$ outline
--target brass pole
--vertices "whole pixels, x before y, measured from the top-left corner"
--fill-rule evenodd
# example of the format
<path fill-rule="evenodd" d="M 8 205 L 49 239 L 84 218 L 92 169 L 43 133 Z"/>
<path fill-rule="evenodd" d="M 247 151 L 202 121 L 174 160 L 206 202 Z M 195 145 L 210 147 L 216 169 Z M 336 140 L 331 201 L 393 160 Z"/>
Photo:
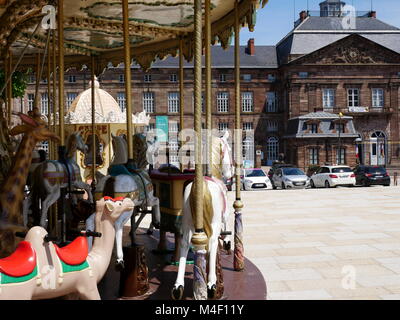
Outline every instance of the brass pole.
<path fill-rule="evenodd" d="M 52 79 L 53 89 L 52 96 L 53 114 L 52 121 L 53 119 L 52 127 L 52 131 L 56 133 L 57 119 L 57 111 L 58 109 L 56 103 L 57 105 L 57 55 L 56 50 L 57 46 L 56 41 L 56 36 L 55 31 L 53 31 L 52 48 L 52 56 L 53 72 Z M 56 159 L 57 155 L 56 151 L 57 149 L 57 144 L 54 140 L 53 144 L 54 148 L 53 147 L 53 152 L 52 159 Z"/>
<path fill-rule="evenodd" d="M 129 160 L 133 160 L 133 135 L 132 112 L 132 101 L 131 68 L 131 49 L 130 45 L 129 22 L 129 15 L 128 0 L 122 0 L 123 4 L 123 19 L 124 41 L 124 54 L 125 76 L 125 81 L 126 109 L 127 117 L 126 115 L 127 123 L 127 132 L 128 152 L 128 156 Z"/>
<path fill-rule="evenodd" d="M 195 300 L 207 300 L 207 287 L 204 283 L 208 282 L 204 278 L 206 267 L 206 263 L 205 259 L 206 251 L 207 237 L 204 231 L 203 216 L 203 185 L 204 183 L 202 157 L 202 94 L 202 0 L 194 0 L 194 39 L 195 43 L 194 56 L 194 98 L 195 106 L 194 110 L 195 138 L 195 178 L 192 189 L 192 194 L 194 191 L 194 201 L 195 219 L 194 217 L 195 232 L 191 240 L 195 249 L 194 282 L 193 287 Z"/>
<path fill-rule="evenodd" d="M 92 185 L 94 191 L 96 172 L 96 145 L 95 124 L 95 58 L 93 54 L 91 57 L 91 79 L 92 83 L 91 92 L 92 114 Z"/>
<path fill-rule="evenodd" d="M 184 130 L 184 77 L 184 66 L 183 45 L 183 39 L 180 39 L 179 46 L 179 78 L 180 84 L 179 82 L 180 102 L 180 130 Z M 183 171 L 183 164 L 181 160 L 180 162 L 180 166 L 182 173 Z M 183 144 L 180 140 L 180 147 L 181 149 Z"/>
<path fill-rule="evenodd" d="M 239 0 L 235 0 L 235 22 L 234 26 L 235 38 L 235 155 L 236 160 L 235 163 L 236 189 L 236 200 L 233 206 L 235 210 L 235 235 L 234 239 L 235 243 L 234 254 L 234 267 L 235 271 L 240 271 L 244 270 L 244 253 L 242 233 L 243 233 L 242 220 L 242 215 L 241 211 L 243 207 L 243 204 L 241 200 L 241 179 L 242 157 L 242 139 L 241 116 L 241 100 L 240 77 L 240 41 L 239 10 L 238 6 L 239 4 Z"/>
<path fill-rule="evenodd" d="M 212 71 L 211 67 L 212 63 L 211 50 L 211 0 L 205 0 L 205 53 L 206 75 L 206 87 L 205 91 L 206 99 L 206 117 L 207 139 L 207 145 L 208 147 L 206 152 L 207 156 L 207 174 L 210 178 L 212 174 L 212 138 L 211 134 L 212 126 Z"/>
<path fill-rule="evenodd" d="M 40 63 L 41 65 L 40 53 L 37 53 L 36 58 L 36 69 L 35 74 L 36 80 L 35 89 L 34 104 L 33 109 L 38 108 L 39 102 L 39 96 L 40 78 Z"/>
<path fill-rule="evenodd" d="M 7 87 L 8 105 L 8 111 L 7 109 L 8 117 L 8 124 L 11 125 L 11 118 L 13 106 L 12 90 L 12 74 L 13 76 L 12 69 L 12 54 L 11 50 L 9 50 L 8 61 L 8 68 L 7 66 L 8 72 L 8 76 L 11 77 L 11 79 L 8 83 Z"/>
<path fill-rule="evenodd" d="M 51 61 L 50 46 L 48 47 L 47 58 L 47 99 L 48 107 L 47 112 L 48 122 L 48 126 L 50 130 L 52 125 L 51 122 Z M 49 155 L 48 153 L 49 158 L 51 157 L 54 143 L 50 140 L 48 141 L 49 147 Z M 51 35 L 51 29 L 48 29 L 48 31 Z"/>
<path fill-rule="evenodd" d="M 58 3 L 58 56 L 59 64 L 58 62 L 59 68 L 59 81 L 58 85 L 59 89 L 59 126 L 60 146 L 65 147 L 65 141 L 64 118 L 65 110 L 64 93 L 64 71 L 65 67 L 64 62 L 64 0 L 59 0 Z"/>

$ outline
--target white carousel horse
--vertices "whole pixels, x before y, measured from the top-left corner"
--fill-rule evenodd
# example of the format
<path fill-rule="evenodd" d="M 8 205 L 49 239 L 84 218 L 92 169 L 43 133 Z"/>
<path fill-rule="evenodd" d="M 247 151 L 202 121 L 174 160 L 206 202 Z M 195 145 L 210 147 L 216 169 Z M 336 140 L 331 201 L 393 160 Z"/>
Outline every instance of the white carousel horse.
<path fill-rule="evenodd" d="M 203 185 L 204 189 L 203 195 L 204 205 L 203 215 L 204 219 L 204 228 L 208 238 L 208 258 L 209 264 L 208 281 L 207 286 L 211 296 L 215 296 L 217 279 L 216 274 L 216 264 L 218 245 L 218 240 L 228 220 L 230 212 L 227 206 L 227 189 L 221 178 L 230 179 L 233 175 L 233 165 L 230 147 L 228 143 L 229 133 L 227 132 L 222 138 L 212 137 L 212 178 L 206 177 Z M 193 219 L 193 208 L 191 202 L 193 201 L 192 192 L 193 182 L 185 188 L 184 197 L 182 227 L 182 234 L 180 246 L 180 254 L 178 275 L 172 291 L 172 295 L 174 299 L 182 299 L 184 288 L 184 280 L 187 256 L 192 237 L 195 230 Z"/>
<path fill-rule="evenodd" d="M 46 229 L 47 223 L 47 214 L 49 209 L 59 198 L 61 194 L 61 188 L 68 187 L 68 172 L 70 173 L 71 190 L 82 189 L 86 191 L 90 203 L 93 203 L 93 199 L 90 185 L 83 182 L 80 172 L 80 168 L 76 162 L 76 156 L 77 150 L 86 153 L 88 148 L 84 142 L 79 132 L 75 132 L 68 137 L 66 149 L 66 157 L 68 165 L 68 170 L 63 162 L 50 160 L 44 162 L 37 167 L 32 176 L 32 184 L 31 189 L 32 191 L 29 197 L 29 202 L 34 201 L 34 196 L 40 199 L 44 199 L 41 203 L 41 210 L 40 225 Z M 77 197 L 72 194 L 72 200 L 75 205 L 77 202 Z M 28 213 L 24 212 L 24 216 Z M 27 217 L 23 218 L 27 221 Z"/>
<path fill-rule="evenodd" d="M 128 151 L 126 140 L 122 137 L 112 135 L 112 142 L 114 153 L 114 158 L 110 168 L 115 168 L 119 173 L 114 175 L 104 176 L 98 175 L 98 182 L 96 186 L 96 195 L 103 196 L 109 195 L 116 198 L 121 197 L 127 197 L 131 198 L 135 205 L 135 211 L 143 210 L 137 222 L 132 219 L 131 226 L 131 232 L 132 242 L 134 242 L 134 238 L 136 231 L 144 217 L 148 212 L 148 207 L 151 207 L 152 219 L 152 223 L 158 226 L 160 222 L 160 214 L 159 199 L 155 197 L 152 183 L 147 173 L 144 169 L 147 165 L 146 157 L 148 152 L 146 142 L 142 143 L 135 143 L 136 151 L 136 155 L 141 155 L 140 159 L 135 159 L 136 164 L 138 164 L 138 175 L 131 174 L 124 165 L 128 162 Z M 132 216 L 132 213 L 123 213 L 115 223 L 116 237 L 117 265 L 122 266 L 124 265 L 122 245 L 123 227 Z M 93 231 L 94 221 L 94 214 L 86 220 L 86 228 Z"/>

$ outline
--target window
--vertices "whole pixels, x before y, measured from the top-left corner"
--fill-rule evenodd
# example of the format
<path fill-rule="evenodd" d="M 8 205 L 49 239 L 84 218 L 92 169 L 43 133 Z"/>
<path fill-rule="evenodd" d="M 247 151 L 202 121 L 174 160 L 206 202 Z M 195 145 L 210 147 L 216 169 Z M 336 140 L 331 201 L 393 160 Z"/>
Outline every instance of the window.
<path fill-rule="evenodd" d="M 152 81 L 152 77 L 151 74 L 145 74 L 144 77 L 144 82 L 151 82 Z"/>
<path fill-rule="evenodd" d="M 145 127 L 145 133 L 147 133 L 155 130 L 155 123 L 149 123 L 149 125 Z"/>
<path fill-rule="evenodd" d="M 314 123 L 312 124 L 310 124 L 310 132 L 314 134 L 318 133 L 318 124 Z"/>
<path fill-rule="evenodd" d="M 253 79 L 252 78 L 251 74 L 244 74 L 243 76 L 243 80 L 247 82 L 249 82 Z"/>
<path fill-rule="evenodd" d="M 38 144 L 40 145 L 37 146 L 37 150 L 44 150 L 46 153 L 47 155 L 49 151 L 49 145 L 48 141 L 44 141 Z"/>
<path fill-rule="evenodd" d="M 171 113 L 179 113 L 179 93 L 177 92 L 169 92 L 168 95 L 168 112 Z"/>
<path fill-rule="evenodd" d="M 312 165 L 318 165 L 319 163 L 319 152 L 318 148 L 313 148 L 309 149 L 309 164 Z"/>
<path fill-rule="evenodd" d="M 119 77 L 119 81 L 120 83 L 124 83 L 125 81 L 125 75 L 124 74 L 120 74 Z"/>
<path fill-rule="evenodd" d="M 323 108 L 325 109 L 329 109 L 334 108 L 335 104 L 335 90 L 333 89 L 323 89 Z"/>
<path fill-rule="evenodd" d="M 374 88 L 373 90 L 372 88 L 372 107 L 375 108 L 383 108 L 384 104 L 384 93 L 383 89 L 378 88 Z"/>
<path fill-rule="evenodd" d="M 177 74 L 171 74 L 170 77 L 170 82 L 177 82 L 178 80 Z"/>
<path fill-rule="evenodd" d="M 66 107 L 69 108 L 74 100 L 77 98 L 78 94 L 76 93 L 67 93 L 67 96 Z"/>
<path fill-rule="evenodd" d="M 279 157 L 279 142 L 278 138 L 274 137 L 270 137 L 267 141 L 267 165 L 272 165 L 274 161 L 277 161 Z"/>
<path fill-rule="evenodd" d="M 345 149 L 343 148 L 339 148 L 341 149 L 337 149 L 336 156 L 336 161 L 338 165 L 342 165 L 345 164 Z"/>
<path fill-rule="evenodd" d="M 309 74 L 308 72 L 299 72 L 299 77 L 302 78 L 308 78 Z"/>
<path fill-rule="evenodd" d="M 69 75 L 68 78 L 68 82 L 71 83 L 76 83 L 76 76 L 74 75 Z"/>
<path fill-rule="evenodd" d="M 254 137 L 252 136 L 246 136 L 246 137 L 243 141 L 243 146 L 242 150 L 243 154 L 243 161 L 249 162 L 251 163 L 250 166 L 253 167 L 254 167 L 254 153 L 255 155 L 254 148 Z"/>
<path fill-rule="evenodd" d="M 36 80 L 35 74 L 29 74 L 28 81 L 29 84 L 33 84 L 37 81 Z"/>
<path fill-rule="evenodd" d="M 28 94 L 28 111 L 29 111 L 33 110 L 34 102 L 34 94 Z"/>
<path fill-rule="evenodd" d="M 154 96 L 154 92 L 144 92 L 143 95 L 143 111 L 144 109 L 146 113 L 154 113 L 155 111 Z"/>
<path fill-rule="evenodd" d="M 276 79 L 275 75 L 271 74 L 267 74 L 269 75 L 267 77 L 268 81 L 273 82 L 277 81 L 276 80 Z"/>
<path fill-rule="evenodd" d="M 219 81 L 222 82 L 226 82 L 227 80 L 227 75 L 225 74 L 220 74 L 219 77 Z"/>
<path fill-rule="evenodd" d="M 217 95 L 217 111 L 220 112 L 229 112 L 229 92 L 218 92 Z"/>
<path fill-rule="evenodd" d="M 252 131 L 253 129 L 253 123 L 251 122 L 244 122 L 243 125 L 243 130 L 246 131 Z"/>
<path fill-rule="evenodd" d="M 359 107 L 360 105 L 360 98 L 359 93 L 360 95 L 360 90 L 358 89 L 348 89 L 348 107 Z"/>
<path fill-rule="evenodd" d="M 172 133 L 177 134 L 179 131 L 179 123 L 175 121 L 170 121 L 169 124 L 169 132 Z"/>
<path fill-rule="evenodd" d="M 267 120 L 267 132 L 277 132 L 278 130 L 278 122 L 275 120 Z"/>
<path fill-rule="evenodd" d="M 218 124 L 218 130 L 221 132 L 219 133 L 223 133 L 229 129 L 229 123 L 225 122 L 221 122 L 219 123 Z"/>
<path fill-rule="evenodd" d="M 344 135 L 345 131 L 345 124 L 341 123 L 337 123 L 336 126 L 336 131 L 339 133 L 343 133 Z"/>
<path fill-rule="evenodd" d="M 276 92 L 268 92 L 266 98 L 266 112 L 276 112 L 278 111 L 278 107 L 277 102 Z"/>
<path fill-rule="evenodd" d="M 117 102 L 121 110 L 121 112 L 125 112 L 126 106 L 126 99 L 125 92 L 118 92 L 117 95 Z"/>
<path fill-rule="evenodd" d="M 179 143 L 177 139 L 175 138 L 171 139 L 170 139 L 168 143 L 169 149 L 169 163 L 175 166 L 179 167 L 180 164 L 179 159 L 179 152 L 178 154 L 179 148 Z"/>
<path fill-rule="evenodd" d="M 203 91 L 202 94 L 202 113 L 205 113 L 205 95 Z M 195 108 L 195 104 L 194 93 L 194 91 L 192 97 L 192 102 L 193 108 Z"/>
<path fill-rule="evenodd" d="M 41 114 L 47 116 L 48 114 L 48 106 L 49 106 L 48 102 L 49 102 L 48 98 L 48 94 L 46 93 L 42 93 L 41 98 Z"/>
<path fill-rule="evenodd" d="M 242 111 L 245 112 L 252 112 L 254 111 L 253 102 L 253 92 L 243 92 L 242 95 Z"/>

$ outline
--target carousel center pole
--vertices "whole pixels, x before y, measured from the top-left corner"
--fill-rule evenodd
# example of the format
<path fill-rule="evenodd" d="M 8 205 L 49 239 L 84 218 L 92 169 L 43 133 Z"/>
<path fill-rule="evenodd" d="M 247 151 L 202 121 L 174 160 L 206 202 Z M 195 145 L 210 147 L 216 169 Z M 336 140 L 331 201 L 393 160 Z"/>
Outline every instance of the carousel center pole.
<path fill-rule="evenodd" d="M 234 271 L 244 271 L 244 257 L 243 236 L 242 213 L 243 204 L 241 200 L 241 178 L 242 156 L 242 142 L 241 113 L 240 70 L 240 39 L 239 34 L 240 30 L 239 23 L 239 10 L 238 8 L 239 0 L 235 0 L 235 24 L 234 28 L 235 36 L 235 130 L 235 147 L 236 159 L 235 164 L 236 186 L 236 200 L 233 205 L 235 211 L 234 238 Z"/>
<path fill-rule="evenodd" d="M 125 265 L 121 273 L 120 286 L 120 294 L 125 298 L 129 298 L 144 295 L 149 289 L 148 271 L 146 262 L 144 245 L 135 244 L 135 235 L 133 231 L 131 233 L 131 246 L 123 248 L 125 260 Z M 133 164 L 133 134 L 132 111 L 131 64 L 131 49 L 129 25 L 129 11 L 128 0 L 122 0 L 123 8 L 123 25 L 124 47 L 125 82 L 126 107 L 128 151 L 128 165 Z M 135 215 L 133 215 L 131 219 L 131 225 L 133 226 L 135 222 Z"/>
<path fill-rule="evenodd" d="M 65 108 L 64 95 L 64 71 L 65 67 L 64 62 L 64 0 L 58 0 L 58 46 L 59 74 L 58 87 L 59 91 L 58 95 L 59 101 L 59 130 L 60 144 L 58 149 L 58 153 L 59 161 L 63 163 L 67 166 L 66 159 L 65 134 L 64 121 Z M 60 206 L 62 214 L 62 242 L 66 243 L 66 216 L 64 206 L 64 202 L 65 198 L 66 188 L 62 188 L 61 191 L 60 202 Z"/>
<path fill-rule="evenodd" d="M 184 65 L 183 44 L 183 39 L 180 39 L 179 42 L 179 87 L 180 99 L 179 97 L 180 105 L 180 130 L 182 131 L 184 128 L 184 76 Z M 180 161 L 180 168 L 183 173 L 184 168 L 182 161 Z M 180 148 L 182 148 L 183 143 L 184 142 L 180 141 Z"/>
<path fill-rule="evenodd" d="M 91 81 L 92 85 L 91 89 L 91 93 L 92 115 L 92 182 L 91 186 L 93 195 L 94 198 L 95 196 L 96 180 L 96 171 L 97 161 L 96 152 L 97 154 L 96 145 L 95 123 L 95 108 L 96 110 L 95 103 L 95 58 L 93 54 L 91 57 Z"/>
<path fill-rule="evenodd" d="M 203 218 L 203 182 L 204 184 L 202 157 L 202 137 L 201 133 L 202 129 L 201 125 L 202 115 L 202 0 L 194 0 L 194 8 L 195 24 L 194 37 L 195 44 L 194 55 L 194 89 L 195 113 L 194 117 L 195 131 L 195 178 L 193 186 L 194 195 L 195 215 L 194 219 L 195 227 L 195 232 L 192 237 L 191 241 L 194 246 L 195 254 L 194 271 L 193 269 L 194 279 L 193 287 L 194 293 L 195 300 L 207 300 L 206 269 L 206 253 L 207 237 L 204 231 Z"/>
<path fill-rule="evenodd" d="M 211 66 L 212 62 L 211 53 L 211 0 L 206 0 L 205 3 L 205 52 L 206 74 L 206 87 L 205 91 L 206 95 L 206 115 L 207 141 L 207 145 L 208 147 L 206 152 L 207 156 L 207 176 L 211 177 L 212 175 L 212 117 L 212 75 Z"/>

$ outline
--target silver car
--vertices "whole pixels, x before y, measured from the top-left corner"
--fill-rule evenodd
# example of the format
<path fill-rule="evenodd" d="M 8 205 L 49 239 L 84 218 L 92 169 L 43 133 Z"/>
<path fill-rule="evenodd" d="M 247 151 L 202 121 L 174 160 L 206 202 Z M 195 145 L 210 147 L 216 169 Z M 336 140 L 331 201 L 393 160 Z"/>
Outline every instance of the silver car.
<path fill-rule="evenodd" d="M 310 180 L 308 176 L 301 170 L 297 168 L 291 167 L 277 169 L 272 178 L 273 188 L 275 189 L 279 187 L 283 189 L 307 188 L 310 184 Z"/>

